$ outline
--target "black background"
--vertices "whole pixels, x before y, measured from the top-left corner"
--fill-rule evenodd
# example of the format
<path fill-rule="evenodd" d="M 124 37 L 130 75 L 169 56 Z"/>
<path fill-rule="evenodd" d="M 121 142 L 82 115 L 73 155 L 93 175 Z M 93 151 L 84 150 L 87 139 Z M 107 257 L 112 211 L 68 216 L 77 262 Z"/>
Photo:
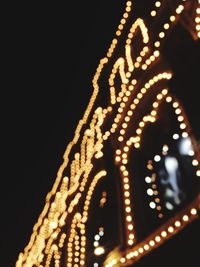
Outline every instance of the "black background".
<path fill-rule="evenodd" d="M 59 3 L 22 3 L 13 4 L 5 8 L 3 22 L 3 36 L 2 40 L 3 46 L 2 52 L 3 58 L 1 101 L 1 197 L 1 246 L 0 267 L 10 267 L 14 266 L 18 256 L 28 242 L 34 225 L 44 205 L 45 196 L 52 186 L 58 169 L 62 161 L 62 156 L 68 143 L 72 139 L 75 128 L 85 109 L 92 91 L 92 85 L 91 81 L 99 61 L 106 53 L 123 13 L 124 1 L 107 0 L 99 1 L 74 1 L 63 5 Z"/>
<path fill-rule="evenodd" d="M 91 82 L 100 59 L 105 55 L 123 13 L 124 1 L 107 0 L 95 1 L 68 1 L 64 4 L 56 3 L 22 3 L 10 4 L 4 10 L 3 24 L 2 49 L 3 60 L 1 99 L 1 213 L 1 246 L 0 267 L 14 267 L 18 256 L 28 242 L 34 225 L 44 205 L 45 196 L 52 186 L 56 177 L 56 173 L 62 161 L 62 157 L 68 142 L 72 139 L 75 128 L 85 109 L 93 90 Z"/>

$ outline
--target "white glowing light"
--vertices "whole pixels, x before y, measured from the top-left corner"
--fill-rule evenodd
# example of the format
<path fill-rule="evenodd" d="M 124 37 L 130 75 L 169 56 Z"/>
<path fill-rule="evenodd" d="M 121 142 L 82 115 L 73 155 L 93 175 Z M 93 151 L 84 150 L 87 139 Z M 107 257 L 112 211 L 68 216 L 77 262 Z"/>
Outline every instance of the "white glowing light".
<path fill-rule="evenodd" d="M 93 243 L 94 247 L 98 247 L 99 243 L 100 242 L 96 241 Z"/>
<path fill-rule="evenodd" d="M 170 172 L 171 176 L 173 173 L 173 177 L 175 174 L 176 169 L 177 171 L 178 166 L 178 162 L 176 158 L 175 157 L 167 156 L 165 159 L 165 166 L 169 174 Z"/>
<path fill-rule="evenodd" d="M 99 236 L 103 236 L 104 234 L 103 230 L 102 232 L 101 230 L 99 233 Z"/>
<path fill-rule="evenodd" d="M 105 249 L 103 247 L 99 246 L 100 247 L 95 248 L 94 253 L 95 255 L 99 256 L 105 253 Z"/>
<path fill-rule="evenodd" d="M 157 163 L 158 162 L 162 159 L 161 158 L 159 155 L 155 155 L 154 159 Z"/>
<path fill-rule="evenodd" d="M 198 166 L 198 162 L 195 158 L 192 162 L 193 167 L 194 166 Z"/>
<path fill-rule="evenodd" d="M 174 207 L 170 202 L 166 202 L 166 204 L 165 205 L 168 210 L 173 210 L 174 208 Z"/>
<path fill-rule="evenodd" d="M 156 207 L 156 206 L 155 202 L 150 202 L 149 206 L 151 207 L 149 208 L 155 209 Z"/>
<path fill-rule="evenodd" d="M 179 135 L 178 134 L 174 134 L 173 137 L 174 141 L 175 140 L 179 139 Z"/>
<path fill-rule="evenodd" d="M 192 146 L 191 141 L 189 137 L 185 138 L 182 138 L 179 146 L 179 150 L 181 155 L 188 155 L 189 151 L 192 150 Z"/>
<path fill-rule="evenodd" d="M 150 197 L 151 196 L 153 195 L 153 191 L 150 187 L 147 191 L 147 193 Z"/>
<path fill-rule="evenodd" d="M 148 176 L 146 177 L 145 178 L 146 183 L 151 183 L 151 178 Z"/>
<path fill-rule="evenodd" d="M 162 149 L 164 151 L 162 152 L 167 152 L 169 149 L 170 148 L 166 145 L 164 145 Z"/>
<path fill-rule="evenodd" d="M 188 155 L 190 156 L 194 156 L 194 151 L 192 149 L 188 151 Z"/>
<path fill-rule="evenodd" d="M 100 236 L 99 235 L 95 235 L 94 239 L 98 241 L 100 238 Z"/>

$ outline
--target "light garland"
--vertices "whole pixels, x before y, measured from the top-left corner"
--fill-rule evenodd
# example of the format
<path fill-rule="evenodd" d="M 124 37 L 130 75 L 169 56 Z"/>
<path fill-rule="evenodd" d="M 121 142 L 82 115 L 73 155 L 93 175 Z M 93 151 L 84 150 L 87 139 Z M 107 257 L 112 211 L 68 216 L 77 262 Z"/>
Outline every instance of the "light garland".
<path fill-rule="evenodd" d="M 110 102 L 106 108 L 94 106 L 99 93 L 99 82 L 103 70 L 113 56 L 132 9 L 132 2 L 128 0 L 118 28 L 105 57 L 101 59 L 92 81 L 93 87 L 93 92 L 86 110 L 75 131 L 73 140 L 68 144 L 63 157 L 63 162 L 58 171 L 56 179 L 52 189 L 46 196 L 46 204 L 35 225 L 30 240 L 23 253 L 20 253 L 16 267 L 29 266 L 49 267 L 53 261 L 55 267 L 60 267 L 63 248 L 67 250 L 67 267 L 72 267 L 86 266 L 86 246 L 87 242 L 86 223 L 88 219 L 90 205 L 95 188 L 99 180 L 107 174 L 105 170 L 98 172 L 92 179 L 91 177 L 94 166 L 104 155 L 104 144 L 110 137 L 115 135 L 118 147 L 115 153 L 115 161 L 120 170 L 122 181 L 122 198 L 124 209 L 124 225 L 126 232 L 126 243 L 127 251 L 121 253 L 120 257 L 109 259 L 104 266 L 109 267 L 117 265 L 124 266 L 134 262 L 169 238 L 197 217 L 197 213 L 199 209 L 199 200 L 194 201 L 190 206 L 153 234 L 150 240 L 146 240 L 137 245 L 134 217 L 134 211 L 132 206 L 130 176 L 128 167 L 129 155 L 132 145 L 136 151 L 141 145 L 143 131 L 147 124 L 155 122 L 158 118 L 158 110 L 162 101 L 172 104 L 178 122 L 182 137 L 186 137 L 190 134 L 187 130 L 188 123 L 180 104 L 168 93 L 167 82 L 172 78 L 172 73 L 165 69 L 155 73 L 141 85 L 138 73 L 142 75 L 161 59 L 161 47 L 169 31 L 177 22 L 180 16 L 187 9 L 186 3 L 190 0 L 180 0 L 173 13 L 166 19 L 152 45 L 150 41 L 151 36 L 144 20 L 138 17 L 131 26 L 124 47 L 123 55 L 115 60 L 108 80 L 110 95 Z M 132 120 L 136 116 L 138 108 L 147 94 L 154 94 L 159 90 L 152 105 L 152 109 L 148 115 L 144 115 L 139 122 L 134 135 L 128 136 Z M 139 30 L 142 37 L 141 49 L 138 55 L 133 58 L 133 41 Z M 195 17 L 196 36 L 200 39 L 200 1 L 198 0 Z M 162 1 L 155 1 L 154 8 L 150 12 L 149 16 L 154 20 L 159 13 L 162 6 Z M 199 158 L 193 151 L 192 165 L 196 167 L 196 176 L 200 177 Z M 63 232 L 63 227 L 71 220 L 69 235 Z M 113 121 L 108 129 L 104 131 L 107 120 L 112 115 Z M 154 208 L 158 207 L 159 199 L 157 195 L 154 204 L 149 204 Z M 76 208 L 83 201 L 83 211 L 76 212 Z M 146 183 L 153 185 L 151 177 L 146 177 Z M 120 86 L 115 82 L 118 74 L 121 81 Z M 149 162 L 147 167 L 153 170 L 153 165 Z M 148 195 L 152 195 L 153 190 L 149 187 Z M 163 218 L 160 207 L 158 217 Z M 178 138 L 176 132 L 173 138 Z"/>

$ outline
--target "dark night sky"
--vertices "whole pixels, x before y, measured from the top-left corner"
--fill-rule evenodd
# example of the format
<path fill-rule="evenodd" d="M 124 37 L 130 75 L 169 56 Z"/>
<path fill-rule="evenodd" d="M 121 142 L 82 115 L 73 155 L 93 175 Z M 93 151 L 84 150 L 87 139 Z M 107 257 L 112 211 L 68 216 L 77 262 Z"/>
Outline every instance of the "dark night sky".
<path fill-rule="evenodd" d="M 57 170 L 62 162 L 62 156 L 68 142 L 72 139 L 75 126 L 83 113 L 92 91 L 92 78 L 99 61 L 105 54 L 114 34 L 119 21 L 123 12 L 124 0 L 102 0 L 100 1 L 89 1 L 71 1 L 63 6 L 59 3 L 47 4 L 14 4 L 5 10 L 4 25 L 6 29 L 4 41 L 5 45 L 4 55 L 5 59 L 3 76 L 5 80 L 2 92 L 1 103 L 1 128 L 2 138 L 1 153 L 3 160 L 1 167 L 1 246 L 0 267 L 13 267 L 19 253 L 23 250 L 29 239 L 34 225 L 44 205 L 44 198 L 53 185 Z"/>
<path fill-rule="evenodd" d="M 5 44 L 4 53 L 5 59 L 3 75 L 5 79 L 1 100 L 1 130 L 2 138 L 1 153 L 3 160 L 1 167 L 1 246 L 0 267 L 13 267 L 19 253 L 23 250 L 29 239 L 34 225 L 43 207 L 45 196 L 52 186 L 58 169 L 62 161 L 62 157 L 67 144 L 72 139 L 74 130 L 84 111 L 92 91 L 91 81 L 99 61 L 105 54 L 123 12 L 124 1 L 107 0 L 95 1 L 89 1 L 68 1 L 63 7 L 61 3 L 45 4 L 25 3 L 21 4 L 17 3 L 7 8 L 4 21 L 5 31 Z"/>

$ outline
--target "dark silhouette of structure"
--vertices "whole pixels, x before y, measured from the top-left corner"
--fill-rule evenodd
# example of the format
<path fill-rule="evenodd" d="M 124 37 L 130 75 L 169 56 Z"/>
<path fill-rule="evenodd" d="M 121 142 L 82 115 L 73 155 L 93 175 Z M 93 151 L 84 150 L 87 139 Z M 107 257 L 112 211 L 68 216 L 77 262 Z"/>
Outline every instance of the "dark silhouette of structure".
<path fill-rule="evenodd" d="M 65 266 L 69 267 L 88 266 L 96 267 L 101 266 L 146 266 L 150 260 L 156 266 L 172 264 L 173 257 L 179 255 L 180 266 L 186 266 L 194 260 L 197 250 L 192 243 L 199 229 L 199 218 L 200 198 L 199 194 L 200 174 L 199 127 L 195 113 L 198 107 L 197 89 L 194 85 L 198 64 L 200 28 L 200 1 L 185 0 L 167 1 L 135 1 L 133 11 L 131 1 L 126 2 L 124 13 L 107 53 L 100 61 L 92 82 L 94 90 L 86 110 L 78 125 L 73 139 L 66 148 L 63 161 L 52 189 L 46 197 L 46 204 L 35 226 L 29 243 L 17 261 L 16 266 Z M 181 90 L 188 90 L 184 97 Z"/>

